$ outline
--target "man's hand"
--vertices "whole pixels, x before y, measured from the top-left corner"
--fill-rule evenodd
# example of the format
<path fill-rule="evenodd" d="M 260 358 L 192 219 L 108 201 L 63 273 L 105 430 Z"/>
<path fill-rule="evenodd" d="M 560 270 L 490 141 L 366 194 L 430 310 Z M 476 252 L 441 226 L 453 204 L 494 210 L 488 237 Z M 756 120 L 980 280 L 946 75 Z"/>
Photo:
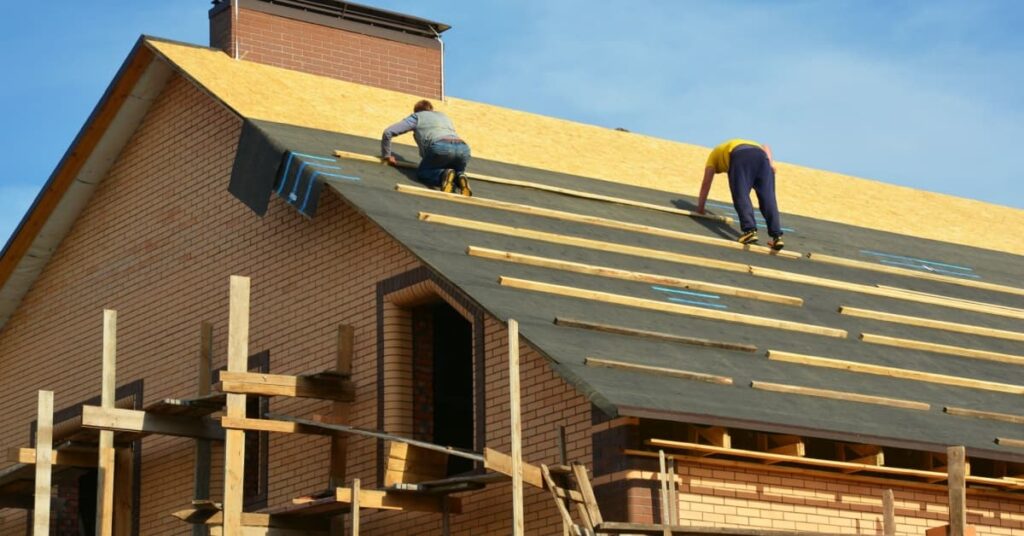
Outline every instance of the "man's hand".
<path fill-rule="evenodd" d="M 385 158 L 384 161 L 392 166 L 398 167 L 397 166 L 397 162 L 396 158 L 392 155 Z"/>

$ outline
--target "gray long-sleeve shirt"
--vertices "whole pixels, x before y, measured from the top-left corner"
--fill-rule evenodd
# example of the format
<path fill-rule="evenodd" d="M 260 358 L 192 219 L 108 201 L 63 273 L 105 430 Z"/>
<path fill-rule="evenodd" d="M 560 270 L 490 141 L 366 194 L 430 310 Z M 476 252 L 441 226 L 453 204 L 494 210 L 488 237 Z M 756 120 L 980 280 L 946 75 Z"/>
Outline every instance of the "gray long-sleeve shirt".
<path fill-rule="evenodd" d="M 444 113 L 433 111 L 423 111 L 415 113 L 385 129 L 381 142 L 381 152 L 383 159 L 392 155 L 391 144 L 391 138 L 412 131 L 422 158 L 426 149 L 436 141 L 445 138 L 459 138 L 450 119 Z"/>

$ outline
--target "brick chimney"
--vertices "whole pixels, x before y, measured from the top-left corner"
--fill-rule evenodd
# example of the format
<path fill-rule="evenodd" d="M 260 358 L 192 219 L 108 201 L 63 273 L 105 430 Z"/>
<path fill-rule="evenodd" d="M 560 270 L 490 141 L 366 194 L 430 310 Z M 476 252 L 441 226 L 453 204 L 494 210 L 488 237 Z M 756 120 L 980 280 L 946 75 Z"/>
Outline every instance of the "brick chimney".
<path fill-rule="evenodd" d="M 214 0 L 210 13 L 210 45 L 238 58 L 432 98 L 443 98 L 443 45 L 439 35 L 449 29 L 448 25 L 397 13 L 337 0 Z"/>

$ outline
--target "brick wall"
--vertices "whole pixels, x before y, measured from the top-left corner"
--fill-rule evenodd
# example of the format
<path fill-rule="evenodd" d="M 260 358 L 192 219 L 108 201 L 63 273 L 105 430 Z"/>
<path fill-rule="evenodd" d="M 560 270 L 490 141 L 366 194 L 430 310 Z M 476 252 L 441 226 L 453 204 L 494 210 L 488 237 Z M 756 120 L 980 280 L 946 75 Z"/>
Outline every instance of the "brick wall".
<path fill-rule="evenodd" d="M 232 26 L 231 9 L 223 9 L 211 17 L 210 24 L 211 45 L 233 54 L 236 36 L 241 59 L 252 61 L 431 98 L 441 98 L 441 50 L 287 18 L 240 7 L 237 21 Z"/>

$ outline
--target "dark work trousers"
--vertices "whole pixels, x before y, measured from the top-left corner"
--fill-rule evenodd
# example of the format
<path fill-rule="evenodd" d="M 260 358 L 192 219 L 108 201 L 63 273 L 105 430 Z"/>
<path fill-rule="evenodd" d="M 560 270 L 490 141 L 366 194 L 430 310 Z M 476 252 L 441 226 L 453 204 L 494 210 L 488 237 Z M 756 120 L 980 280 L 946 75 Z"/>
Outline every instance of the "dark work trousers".
<path fill-rule="evenodd" d="M 783 236 L 775 191 L 775 175 L 765 151 L 753 146 L 739 146 L 730 153 L 730 165 L 728 173 L 730 189 L 735 209 L 740 221 L 741 231 L 746 232 L 757 228 L 750 197 L 752 188 L 756 193 L 760 210 L 768 226 L 768 234 L 773 237 Z"/>

